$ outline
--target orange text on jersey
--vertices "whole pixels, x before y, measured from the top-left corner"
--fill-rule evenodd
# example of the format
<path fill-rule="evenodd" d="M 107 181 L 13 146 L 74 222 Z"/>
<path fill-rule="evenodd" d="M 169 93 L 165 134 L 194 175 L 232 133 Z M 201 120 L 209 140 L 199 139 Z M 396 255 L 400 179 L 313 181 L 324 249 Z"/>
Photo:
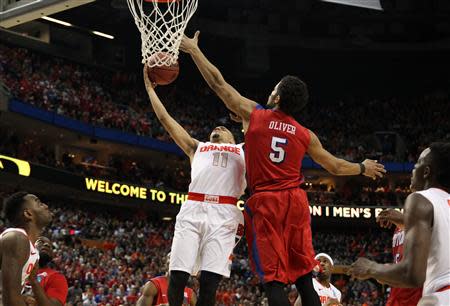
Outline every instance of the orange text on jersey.
<path fill-rule="evenodd" d="M 223 146 L 209 145 L 200 148 L 200 152 L 217 151 L 224 151 L 238 154 L 239 156 L 241 151 L 242 150 L 238 147 L 232 146 Z"/>

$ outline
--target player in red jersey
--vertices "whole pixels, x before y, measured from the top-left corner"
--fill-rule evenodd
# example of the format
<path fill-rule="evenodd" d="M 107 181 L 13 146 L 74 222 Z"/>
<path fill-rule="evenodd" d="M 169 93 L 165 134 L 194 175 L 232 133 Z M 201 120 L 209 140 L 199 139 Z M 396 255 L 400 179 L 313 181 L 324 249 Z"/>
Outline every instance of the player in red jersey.
<path fill-rule="evenodd" d="M 51 241 L 46 237 L 40 236 L 36 242 L 36 247 L 39 252 L 40 257 L 39 260 L 39 269 L 34 271 L 30 277 L 29 282 L 32 292 L 32 296 L 27 296 L 25 300 L 28 306 L 45 306 L 49 305 L 54 306 L 61 306 L 65 305 L 68 293 L 68 284 L 64 275 L 48 266 L 53 261 L 54 255 Z"/>
<path fill-rule="evenodd" d="M 142 290 L 142 294 L 137 303 L 136 306 L 162 306 L 169 305 L 168 296 L 168 272 L 166 275 L 153 278 L 145 284 Z M 197 302 L 197 298 L 195 292 L 190 288 L 186 287 L 184 290 L 184 297 L 183 306 L 195 306 Z M 170 255 L 167 255 L 167 261 L 166 268 L 168 271 L 169 265 L 169 261 Z"/>
<path fill-rule="evenodd" d="M 308 93 L 306 84 L 296 77 L 286 76 L 277 84 L 269 98 L 267 103 L 271 110 L 266 110 L 255 102 L 242 96 L 230 85 L 226 82 L 218 69 L 208 61 L 199 48 L 198 31 L 192 39 L 184 37 L 179 50 L 189 53 L 205 79 L 210 86 L 232 112 L 242 118 L 245 133 L 245 151 L 248 186 L 252 194 L 245 207 L 246 234 L 252 266 L 263 282 L 270 305 L 290 305 L 287 295 L 284 291 L 284 284 L 295 283 L 305 305 L 320 306 L 320 300 L 313 287 L 311 271 L 315 265 L 310 223 L 309 205 L 305 191 L 299 187 L 303 180 L 301 169 L 303 157 L 307 153 L 319 164 L 331 173 L 337 175 L 356 175 L 363 174 L 372 178 L 381 177 L 385 171 L 383 166 L 371 160 L 366 160 L 362 163 L 352 163 L 335 157 L 323 148 L 317 136 L 298 122 L 300 113 L 308 101 Z"/>
<path fill-rule="evenodd" d="M 405 236 L 404 227 L 404 215 L 400 211 L 392 209 L 387 209 L 378 214 L 377 221 L 382 228 L 389 228 L 394 224 L 396 227 L 393 238 L 392 252 L 394 257 L 394 263 L 398 263 L 402 260 L 403 256 L 404 240 Z M 422 296 L 422 288 L 398 288 L 392 287 L 390 295 L 388 300 L 385 306 L 416 306 L 419 302 Z"/>
<path fill-rule="evenodd" d="M 159 276 L 161 277 L 156 277 L 147 282 L 142 290 L 142 294 L 137 303 L 137 306 L 151 306 L 153 305 L 158 306 L 169 305 L 167 293 L 168 289 L 168 280 L 167 276 Z M 195 306 L 197 301 L 196 296 L 194 292 L 191 288 L 186 287 L 184 291 L 184 297 L 183 306 Z"/>

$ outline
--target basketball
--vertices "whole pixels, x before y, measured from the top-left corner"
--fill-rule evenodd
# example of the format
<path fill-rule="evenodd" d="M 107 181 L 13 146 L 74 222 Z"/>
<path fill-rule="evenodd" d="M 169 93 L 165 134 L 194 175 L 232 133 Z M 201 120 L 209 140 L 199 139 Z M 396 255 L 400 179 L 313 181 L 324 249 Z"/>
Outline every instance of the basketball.
<path fill-rule="evenodd" d="M 151 81 L 156 83 L 158 85 L 167 85 L 175 81 L 178 76 L 179 72 L 179 66 L 178 61 L 176 63 L 170 66 L 163 65 L 161 66 L 157 66 L 151 67 L 148 71 L 148 75 Z M 151 56 L 149 60 L 149 66 L 153 66 L 157 62 L 168 60 L 167 59 L 170 55 L 166 53 L 160 52 Z"/>

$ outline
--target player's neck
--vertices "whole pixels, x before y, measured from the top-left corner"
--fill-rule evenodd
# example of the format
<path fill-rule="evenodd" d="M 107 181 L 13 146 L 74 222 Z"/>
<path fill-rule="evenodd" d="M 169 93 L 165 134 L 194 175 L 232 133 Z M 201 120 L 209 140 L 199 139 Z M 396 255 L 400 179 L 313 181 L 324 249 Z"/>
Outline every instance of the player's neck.
<path fill-rule="evenodd" d="M 30 240 L 33 244 L 37 241 L 38 237 L 40 236 L 42 232 L 42 228 L 39 228 L 36 224 L 30 223 L 23 227 L 27 234 Z"/>
<path fill-rule="evenodd" d="M 232 144 L 234 143 L 223 141 L 220 141 L 216 142 L 211 142 L 214 144 Z"/>
<path fill-rule="evenodd" d="M 330 288 L 330 280 L 332 280 L 328 277 L 322 278 L 318 277 L 317 279 L 322 286 L 323 284 L 323 286 L 328 288 L 329 286 Z"/>

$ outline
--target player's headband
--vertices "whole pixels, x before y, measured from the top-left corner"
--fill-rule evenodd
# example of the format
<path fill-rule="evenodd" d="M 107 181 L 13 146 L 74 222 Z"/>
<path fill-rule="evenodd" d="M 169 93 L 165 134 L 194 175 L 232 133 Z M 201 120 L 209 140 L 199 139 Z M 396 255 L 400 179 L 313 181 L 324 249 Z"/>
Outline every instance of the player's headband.
<path fill-rule="evenodd" d="M 329 254 L 324 253 L 320 253 L 315 256 L 315 260 L 318 260 L 319 257 L 323 257 L 327 258 L 330 262 L 333 267 L 334 265 L 334 263 L 331 257 L 332 256 L 327 255 Z"/>

